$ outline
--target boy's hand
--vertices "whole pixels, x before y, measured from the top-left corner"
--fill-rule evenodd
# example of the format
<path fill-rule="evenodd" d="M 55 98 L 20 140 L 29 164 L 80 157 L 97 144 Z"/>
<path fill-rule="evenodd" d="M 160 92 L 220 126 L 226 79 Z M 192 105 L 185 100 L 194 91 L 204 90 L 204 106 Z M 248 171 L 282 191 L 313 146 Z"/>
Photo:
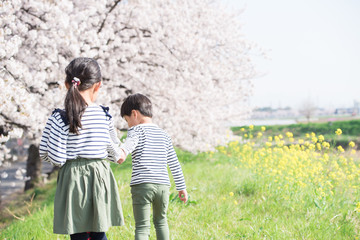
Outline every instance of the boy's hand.
<path fill-rule="evenodd" d="M 121 150 L 121 155 L 118 161 L 117 162 L 118 164 L 122 164 L 125 160 L 126 159 L 126 155 L 123 149 L 121 149 L 122 151 Z"/>
<path fill-rule="evenodd" d="M 182 190 L 181 190 L 177 193 L 179 193 L 179 196 L 180 200 L 184 202 L 185 203 L 186 203 L 188 199 L 188 195 L 186 189 Z"/>
<path fill-rule="evenodd" d="M 126 159 L 122 157 L 121 156 L 117 162 L 118 164 L 122 164 L 125 160 Z"/>

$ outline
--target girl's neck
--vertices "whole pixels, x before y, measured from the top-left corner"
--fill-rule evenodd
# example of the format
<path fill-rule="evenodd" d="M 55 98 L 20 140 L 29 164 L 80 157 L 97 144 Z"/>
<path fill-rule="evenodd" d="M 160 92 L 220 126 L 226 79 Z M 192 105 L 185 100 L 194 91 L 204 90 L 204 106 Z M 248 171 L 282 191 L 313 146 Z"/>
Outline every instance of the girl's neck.
<path fill-rule="evenodd" d="M 87 104 L 89 106 L 90 106 L 94 104 L 94 100 L 95 100 L 91 91 L 84 90 L 86 91 L 81 91 L 80 94 L 83 98 Z"/>

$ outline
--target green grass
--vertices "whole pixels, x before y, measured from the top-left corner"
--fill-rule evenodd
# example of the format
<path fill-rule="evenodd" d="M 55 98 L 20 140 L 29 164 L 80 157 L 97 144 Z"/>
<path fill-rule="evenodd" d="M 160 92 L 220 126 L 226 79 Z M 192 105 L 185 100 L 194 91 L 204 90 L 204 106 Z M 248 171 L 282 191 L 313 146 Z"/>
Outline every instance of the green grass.
<path fill-rule="evenodd" d="M 324 134 L 334 133 L 338 128 L 342 129 L 343 135 L 356 136 L 360 136 L 360 119 L 355 119 L 357 120 L 338 121 L 322 123 L 302 123 L 286 125 L 280 125 L 266 126 L 268 133 L 278 134 L 280 132 L 284 132 L 289 131 L 293 132 L 295 137 L 298 137 L 307 133 L 315 132 L 317 135 Z M 236 133 L 243 127 L 247 126 L 241 126 L 239 127 L 234 127 L 230 128 Z M 261 126 L 255 126 L 253 131 L 260 131 Z"/>
<path fill-rule="evenodd" d="M 210 155 L 203 153 L 196 155 L 181 151 L 177 151 L 181 161 L 190 197 L 189 203 L 184 205 L 176 196 L 176 192 L 173 184 L 171 188 L 170 203 L 168 213 L 168 220 L 172 239 L 184 240 L 189 239 L 203 240 L 218 239 L 357 239 L 360 229 L 360 222 L 359 213 L 354 211 L 354 201 L 348 199 L 348 195 L 335 195 L 333 202 L 325 206 L 315 202 L 312 197 L 313 193 L 308 191 L 297 193 L 290 193 L 284 199 L 284 193 L 279 191 L 275 182 L 270 178 L 260 177 L 246 168 L 239 165 L 233 157 L 217 153 Z M 15 220 L 0 232 L 0 239 L 14 239 L 18 240 L 41 239 L 69 239 L 68 236 L 52 234 L 53 202 L 55 185 L 54 181 L 43 189 L 36 189 L 35 207 L 31 209 L 31 214 L 25 213 L 21 215 L 24 220 Z M 122 227 L 112 227 L 107 233 L 108 239 L 133 239 L 134 223 L 132 212 L 130 189 L 129 185 L 131 173 L 130 161 L 128 160 L 122 165 L 111 165 L 118 183 L 126 225 Z M 154 230 L 152 226 L 150 239 L 156 239 Z M 359 198 L 358 193 L 353 192 L 353 198 Z"/>

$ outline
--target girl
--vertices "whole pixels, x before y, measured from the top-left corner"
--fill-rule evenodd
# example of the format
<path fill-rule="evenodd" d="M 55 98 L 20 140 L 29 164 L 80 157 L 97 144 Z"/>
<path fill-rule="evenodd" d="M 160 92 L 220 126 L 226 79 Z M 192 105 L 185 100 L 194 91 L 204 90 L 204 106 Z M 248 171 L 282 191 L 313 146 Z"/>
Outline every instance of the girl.
<path fill-rule="evenodd" d="M 94 104 L 101 85 L 101 74 L 99 65 L 95 60 L 88 58 L 75 58 L 65 69 L 66 76 L 65 85 L 68 90 L 65 100 L 65 110 L 55 109 L 46 124 L 40 143 L 40 156 L 44 161 L 48 161 L 55 165 L 60 167 L 54 204 L 54 221 L 53 229 L 56 234 L 70 234 L 71 239 L 96 239 L 107 240 L 105 233 L 110 226 L 120 226 L 124 224 L 122 210 L 117 185 L 107 159 L 116 162 L 121 156 L 120 142 L 113 125 L 113 120 L 107 108 Z"/>

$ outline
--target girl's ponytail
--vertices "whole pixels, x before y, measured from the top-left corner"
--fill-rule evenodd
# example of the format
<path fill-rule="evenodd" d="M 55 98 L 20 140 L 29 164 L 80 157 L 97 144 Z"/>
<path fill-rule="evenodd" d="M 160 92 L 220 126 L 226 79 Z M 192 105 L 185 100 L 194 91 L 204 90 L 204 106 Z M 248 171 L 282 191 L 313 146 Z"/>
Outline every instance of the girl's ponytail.
<path fill-rule="evenodd" d="M 101 81 L 101 75 L 100 68 L 98 64 L 94 59 L 88 58 L 76 58 L 65 68 L 66 78 L 65 82 L 69 88 L 64 102 L 66 114 L 69 122 L 69 131 L 72 133 L 79 134 L 79 130 L 82 126 L 81 122 L 81 118 L 87 106 L 86 102 L 81 95 L 80 92 L 81 91 L 91 88 L 94 84 Z"/>
<path fill-rule="evenodd" d="M 87 105 L 85 101 L 81 95 L 76 85 L 72 84 L 69 89 L 66 95 L 65 102 L 65 109 L 69 123 L 69 131 L 73 133 L 79 134 L 78 129 L 82 127 L 81 122 L 81 117 L 86 109 Z"/>

